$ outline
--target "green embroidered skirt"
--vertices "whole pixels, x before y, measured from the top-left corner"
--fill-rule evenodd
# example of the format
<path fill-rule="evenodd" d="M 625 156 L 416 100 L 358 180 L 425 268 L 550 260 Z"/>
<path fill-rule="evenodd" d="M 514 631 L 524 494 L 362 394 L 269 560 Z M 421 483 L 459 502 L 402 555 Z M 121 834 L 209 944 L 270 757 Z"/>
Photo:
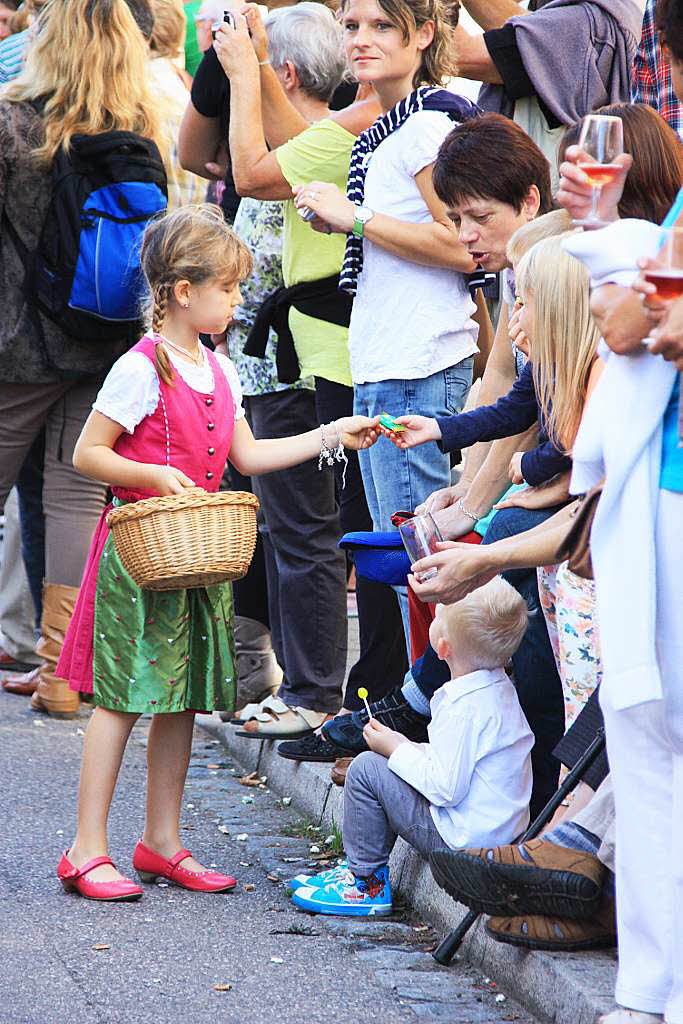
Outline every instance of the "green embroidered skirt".
<path fill-rule="evenodd" d="M 140 713 L 172 713 L 191 709 L 197 711 L 234 710 L 236 685 L 232 588 L 230 583 L 204 588 L 160 592 L 140 589 L 121 564 L 111 534 L 105 544 L 98 566 L 94 616 L 93 657 L 94 704 L 113 710 Z"/>

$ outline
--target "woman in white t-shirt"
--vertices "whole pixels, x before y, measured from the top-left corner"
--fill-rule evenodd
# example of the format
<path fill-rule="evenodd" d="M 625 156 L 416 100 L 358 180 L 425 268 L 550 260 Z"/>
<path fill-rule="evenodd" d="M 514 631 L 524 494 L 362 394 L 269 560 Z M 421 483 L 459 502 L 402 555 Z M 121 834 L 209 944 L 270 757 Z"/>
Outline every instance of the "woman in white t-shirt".
<path fill-rule="evenodd" d="M 460 412 L 469 390 L 479 328 L 472 318 L 476 310 L 463 275 L 475 269 L 432 186 L 432 168 L 441 144 L 457 122 L 475 112 L 470 103 L 437 87 L 454 69 L 452 34 L 441 0 L 343 0 L 341 12 L 345 49 L 352 73 L 361 82 L 372 82 L 384 113 L 358 141 L 352 160 L 348 190 L 355 202 L 332 184 L 314 182 L 297 190 L 297 206 L 310 208 L 317 216 L 315 228 L 350 234 L 341 286 L 356 292 L 350 327 L 349 341 L 356 410 L 371 416 L 385 411 L 394 416 L 419 411 L 428 415 Z M 412 509 L 435 489 L 449 484 L 449 459 L 433 445 L 405 452 L 381 443 L 361 458 L 364 486 L 376 531 L 390 528 L 390 517 L 397 509 Z M 407 623 L 407 597 L 403 594 L 402 606 Z"/>

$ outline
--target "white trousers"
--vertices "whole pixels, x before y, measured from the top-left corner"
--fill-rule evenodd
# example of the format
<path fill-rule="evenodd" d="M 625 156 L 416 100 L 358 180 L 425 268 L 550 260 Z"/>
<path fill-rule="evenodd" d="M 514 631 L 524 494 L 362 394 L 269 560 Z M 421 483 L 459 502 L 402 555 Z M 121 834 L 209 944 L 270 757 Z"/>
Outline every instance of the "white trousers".
<path fill-rule="evenodd" d="M 616 873 L 619 958 L 616 999 L 620 1005 L 645 1012 L 664 1014 L 667 1024 L 683 1024 L 683 745 L 680 728 L 683 705 L 683 495 L 661 490 L 656 530 L 657 570 L 657 654 L 666 698 L 615 712 L 607 686 L 601 688 L 601 704 L 605 719 L 608 751 L 616 805 Z M 628 644 L 628 623 L 624 623 L 624 642 Z"/>

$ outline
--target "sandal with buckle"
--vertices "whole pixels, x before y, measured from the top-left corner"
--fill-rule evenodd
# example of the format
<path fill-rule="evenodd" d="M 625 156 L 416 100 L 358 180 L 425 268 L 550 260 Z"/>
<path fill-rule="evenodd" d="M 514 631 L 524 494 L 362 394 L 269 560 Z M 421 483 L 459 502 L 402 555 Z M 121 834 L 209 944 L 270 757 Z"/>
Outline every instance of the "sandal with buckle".
<path fill-rule="evenodd" d="M 147 847 L 141 841 L 136 844 L 133 859 L 133 865 L 141 881 L 145 883 L 154 883 L 159 876 L 165 878 L 174 884 L 189 891 L 212 893 L 224 893 L 235 889 L 238 881 L 233 877 L 209 870 L 194 872 L 182 867 L 182 861 L 193 856 L 188 849 L 181 849 L 170 858 L 166 858 Z"/>
<path fill-rule="evenodd" d="M 298 706 L 291 707 L 278 697 L 272 697 L 262 703 L 260 712 L 252 716 L 250 720 L 244 724 L 244 728 L 237 730 L 236 735 L 257 739 L 300 739 L 312 733 L 330 717 L 327 712 L 320 712 Z"/>
<path fill-rule="evenodd" d="M 268 707 L 270 701 L 276 699 L 274 694 L 270 694 L 258 703 L 251 702 L 245 705 L 238 714 L 236 713 L 227 720 L 229 725 L 238 726 L 242 726 L 261 712 Z"/>
<path fill-rule="evenodd" d="M 110 857 L 106 856 L 96 857 L 88 861 L 80 868 L 75 867 L 69 860 L 65 850 L 57 869 L 57 876 L 66 892 L 75 892 L 87 899 L 98 901 L 135 901 L 141 898 L 144 891 L 130 879 L 124 878 L 118 880 L 97 882 L 88 880 L 86 876 L 90 871 L 101 865 L 109 865 L 115 867 Z"/>

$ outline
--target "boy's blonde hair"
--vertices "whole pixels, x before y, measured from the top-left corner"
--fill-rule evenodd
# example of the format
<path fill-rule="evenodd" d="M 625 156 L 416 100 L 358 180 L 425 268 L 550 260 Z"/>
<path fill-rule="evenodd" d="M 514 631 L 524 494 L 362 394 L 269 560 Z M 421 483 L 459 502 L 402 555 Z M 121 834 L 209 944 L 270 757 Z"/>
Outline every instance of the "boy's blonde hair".
<path fill-rule="evenodd" d="M 443 624 L 442 633 L 454 653 L 472 662 L 473 670 L 498 668 L 507 664 L 517 649 L 527 629 L 529 611 L 526 603 L 516 590 L 498 575 L 487 584 L 470 593 L 467 597 L 451 605 L 441 607 L 440 612 Z"/>
<path fill-rule="evenodd" d="M 570 453 L 577 433 L 586 398 L 589 375 L 595 356 L 600 333 L 590 311 L 590 276 L 587 268 L 563 248 L 562 241 L 571 231 L 536 243 L 521 259 L 516 268 L 516 289 L 523 300 L 530 294 L 534 303 L 534 320 L 530 340 L 534 385 L 551 440 L 564 451 Z"/>
<path fill-rule="evenodd" d="M 200 285 L 214 280 L 233 285 L 245 279 L 252 270 L 253 260 L 250 251 L 227 224 L 219 207 L 211 204 L 185 206 L 152 221 L 144 232 L 140 255 L 141 265 L 150 290 L 150 317 L 153 331 L 161 334 L 168 304 L 172 298 L 173 288 L 179 281 L 186 280 L 193 285 Z M 166 352 L 160 345 L 156 347 L 157 370 L 161 379 L 168 384 L 173 384 L 174 373 Z"/>
<path fill-rule="evenodd" d="M 509 261 L 514 267 L 532 246 L 538 242 L 550 237 L 556 236 L 572 229 L 572 222 L 570 214 L 565 209 L 553 210 L 534 219 L 523 225 L 515 231 L 508 241 L 506 252 Z"/>

